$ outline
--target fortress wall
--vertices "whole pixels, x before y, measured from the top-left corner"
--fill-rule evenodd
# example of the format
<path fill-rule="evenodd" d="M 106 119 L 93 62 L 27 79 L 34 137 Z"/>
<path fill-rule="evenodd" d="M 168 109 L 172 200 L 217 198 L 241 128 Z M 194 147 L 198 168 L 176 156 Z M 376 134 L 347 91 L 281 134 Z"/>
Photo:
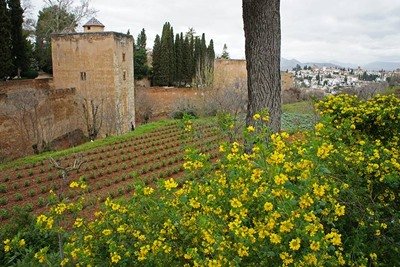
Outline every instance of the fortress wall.
<path fill-rule="evenodd" d="M 37 143 L 38 136 L 47 142 L 50 142 L 58 137 L 75 130 L 77 128 L 79 117 L 76 111 L 76 88 L 52 89 L 51 80 L 23 80 L 19 81 L 9 81 L 0 83 L 0 162 L 5 158 L 14 158 L 34 153 L 32 145 Z"/>

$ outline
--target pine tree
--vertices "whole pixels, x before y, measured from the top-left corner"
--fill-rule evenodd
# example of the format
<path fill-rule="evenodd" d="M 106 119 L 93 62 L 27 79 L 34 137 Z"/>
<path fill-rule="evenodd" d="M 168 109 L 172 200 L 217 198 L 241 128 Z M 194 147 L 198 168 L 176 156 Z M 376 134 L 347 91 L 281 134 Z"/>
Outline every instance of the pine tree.
<path fill-rule="evenodd" d="M 175 75 L 174 82 L 179 86 L 181 86 L 183 79 L 183 44 L 181 40 L 181 36 L 183 40 L 183 35 L 182 33 L 180 34 L 176 34 L 175 39 L 174 49 L 175 53 Z"/>
<path fill-rule="evenodd" d="M 184 37 L 182 48 L 182 69 L 183 81 L 185 85 L 190 84 L 192 76 L 191 75 L 191 59 L 190 44 L 189 37 L 187 36 Z M 182 35 L 181 35 L 182 37 L 184 36 Z"/>
<path fill-rule="evenodd" d="M 147 41 L 147 37 L 145 31 L 145 29 L 143 28 L 137 38 L 136 49 L 141 49 L 139 48 L 146 49 Z"/>
<path fill-rule="evenodd" d="M 4 0 L 0 0 L 0 79 L 6 79 L 10 77 L 12 73 L 13 67 L 12 57 L 11 34 L 11 25 L 7 8 L 6 1 Z"/>
<path fill-rule="evenodd" d="M 230 59 L 230 56 L 228 51 L 226 50 L 228 49 L 226 44 L 224 44 L 223 49 L 223 51 L 220 57 L 222 59 Z"/>
<path fill-rule="evenodd" d="M 154 42 L 152 59 L 153 71 L 153 85 L 157 86 L 161 84 L 160 78 L 161 74 L 161 39 L 159 35 L 157 34 Z"/>
<path fill-rule="evenodd" d="M 206 81 L 206 85 L 208 86 L 212 85 L 214 78 L 214 63 L 215 57 L 214 44 L 212 39 L 211 39 L 208 48 L 207 46 L 206 64 L 205 68 L 205 72 L 206 78 L 205 76 Z"/>
<path fill-rule="evenodd" d="M 13 75 L 20 74 L 21 71 L 26 71 L 29 66 L 29 62 L 26 49 L 27 47 L 26 43 L 27 41 L 24 36 L 22 28 L 23 20 L 23 10 L 21 6 L 20 0 L 8 0 L 8 4 L 10 12 L 11 30 L 12 50 L 12 54 L 14 69 Z"/>
<path fill-rule="evenodd" d="M 145 29 L 142 29 L 141 33 L 138 35 L 134 54 L 134 73 L 135 79 L 142 79 L 148 75 L 147 55 L 146 44 L 147 38 L 145 33 Z"/>

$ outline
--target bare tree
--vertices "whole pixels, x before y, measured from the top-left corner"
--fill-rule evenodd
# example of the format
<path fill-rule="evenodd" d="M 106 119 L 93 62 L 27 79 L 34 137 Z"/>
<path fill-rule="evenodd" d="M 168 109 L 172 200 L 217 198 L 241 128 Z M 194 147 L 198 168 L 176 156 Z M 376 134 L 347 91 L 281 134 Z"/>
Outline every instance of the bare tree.
<path fill-rule="evenodd" d="M 49 110 L 49 106 L 44 104 L 48 96 L 44 90 L 27 89 L 25 90 L 19 90 L 8 93 L 5 105 L 2 109 L 2 114 L 11 120 L 12 120 L 16 131 L 25 145 L 25 147 L 32 146 L 33 151 L 37 154 L 48 148 L 49 141 L 52 141 L 52 126 L 53 124 L 52 117 L 47 116 L 52 113 Z"/>
<path fill-rule="evenodd" d="M 139 90 L 141 91 L 137 91 L 137 96 L 136 94 L 135 101 L 136 113 L 138 116 L 139 120 L 145 123 L 147 123 L 153 115 L 155 104 L 144 90 Z"/>
<path fill-rule="evenodd" d="M 93 99 L 82 98 L 80 102 L 81 112 L 81 116 L 82 114 L 83 121 L 87 130 L 87 133 L 90 140 L 95 140 L 100 132 L 103 122 L 103 106 L 104 100 L 102 99 L 98 101 L 97 101 Z"/>
<path fill-rule="evenodd" d="M 279 131 L 281 126 L 281 76 L 280 72 L 281 38 L 280 11 L 280 0 L 242 0 L 243 6 L 243 16 L 245 36 L 245 51 L 247 63 L 248 83 L 248 95 L 249 99 L 247 117 L 247 124 L 251 124 L 252 118 L 254 114 L 264 109 L 268 109 L 271 118 L 269 125 L 274 132 Z"/>
<path fill-rule="evenodd" d="M 90 0 L 82 0 L 78 1 L 70 0 L 43 0 L 45 7 L 51 7 L 55 9 L 55 13 L 50 22 L 48 26 L 51 31 L 51 33 L 56 32 L 60 32 L 68 31 L 66 32 L 74 31 L 76 27 L 83 19 L 88 18 L 95 15 L 97 13 L 96 9 L 90 8 Z M 67 24 L 65 23 L 64 14 L 65 13 L 72 15 L 73 19 Z"/>

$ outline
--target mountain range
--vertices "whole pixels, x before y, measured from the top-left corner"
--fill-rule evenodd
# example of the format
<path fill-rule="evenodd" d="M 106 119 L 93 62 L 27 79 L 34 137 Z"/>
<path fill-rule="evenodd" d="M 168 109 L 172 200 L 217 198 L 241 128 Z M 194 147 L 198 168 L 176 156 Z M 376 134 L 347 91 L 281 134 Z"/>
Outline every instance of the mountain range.
<path fill-rule="evenodd" d="M 281 70 L 291 70 L 298 65 L 302 67 L 307 66 L 328 67 L 352 68 L 358 68 L 359 65 L 351 63 L 345 63 L 336 61 L 326 62 L 313 62 L 303 63 L 295 59 L 287 60 L 289 59 L 281 58 Z M 364 69 L 373 71 L 373 70 L 377 71 L 381 70 L 392 71 L 400 68 L 400 62 L 389 62 L 378 61 L 359 66 Z"/>

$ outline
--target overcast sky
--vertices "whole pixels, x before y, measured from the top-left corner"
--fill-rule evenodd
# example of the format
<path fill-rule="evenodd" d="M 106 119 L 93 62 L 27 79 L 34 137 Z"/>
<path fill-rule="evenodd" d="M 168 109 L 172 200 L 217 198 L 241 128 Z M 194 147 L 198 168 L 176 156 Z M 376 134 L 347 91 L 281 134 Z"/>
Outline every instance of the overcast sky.
<path fill-rule="evenodd" d="M 400 62 L 400 0 L 281 0 L 282 40 L 282 56 L 288 59 L 294 58 L 303 62 L 317 62 L 336 61 L 362 64 L 374 61 L 383 61 Z M 186 32 L 189 27 L 193 27 L 198 34 L 205 33 L 207 40 L 214 39 L 216 53 L 220 54 L 225 42 L 232 58 L 244 58 L 244 37 L 242 15 L 242 0 L 236 0 L 112 0 L 92 0 L 92 6 L 98 11 L 97 18 L 106 26 L 106 30 L 126 33 L 129 28 L 135 38 L 142 28 L 145 28 L 148 38 L 148 47 L 152 46 L 156 33 L 160 35 L 164 22 L 169 21 L 174 28 L 174 32 Z M 43 5 L 43 0 L 31 0 L 37 12 Z"/>

